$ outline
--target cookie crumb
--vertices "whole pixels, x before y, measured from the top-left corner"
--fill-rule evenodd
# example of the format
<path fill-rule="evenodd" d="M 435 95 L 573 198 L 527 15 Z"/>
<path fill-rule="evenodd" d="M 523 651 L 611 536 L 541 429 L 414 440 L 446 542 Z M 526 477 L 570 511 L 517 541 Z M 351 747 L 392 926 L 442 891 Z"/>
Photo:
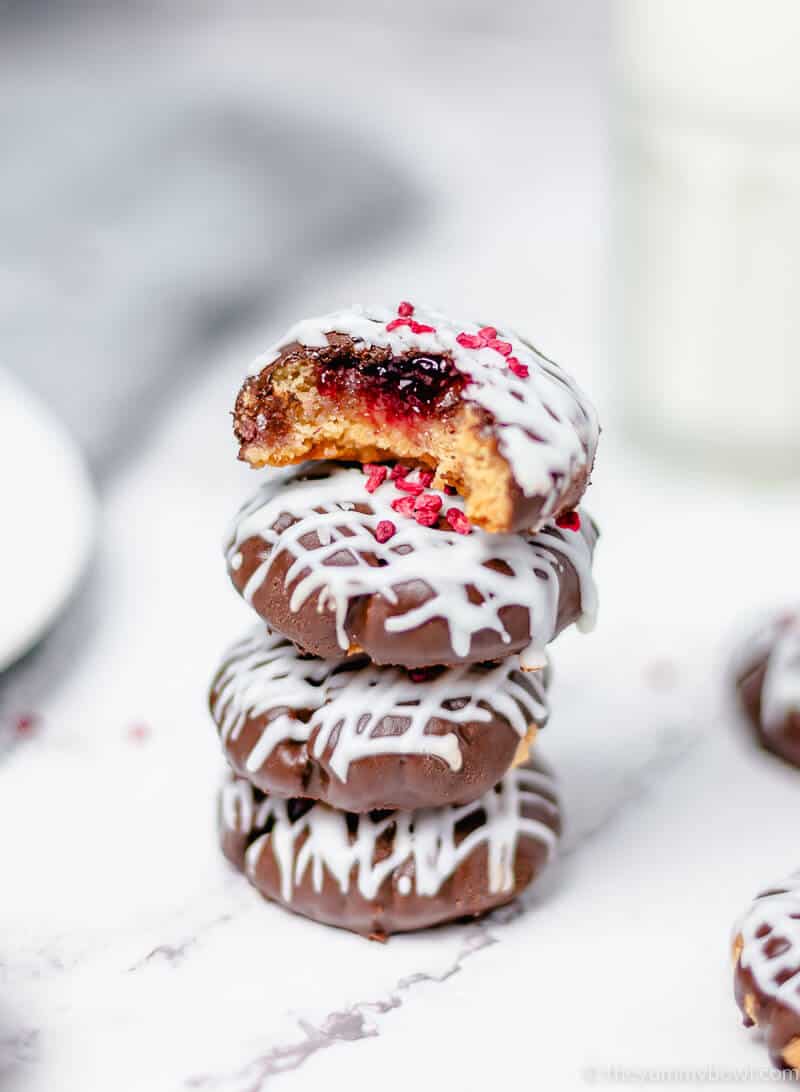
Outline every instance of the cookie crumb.
<path fill-rule="evenodd" d="M 653 689 L 663 692 L 671 691 L 677 686 L 679 678 L 679 672 L 677 664 L 673 661 L 668 659 L 656 659 L 644 666 L 644 676 L 646 684 Z"/>
<path fill-rule="evenodd" d="M 37 714 L 33 713 L 26 713 L 18 716 L 14 723 L 14 730 L 17 736 L 23 738 L 27 738 L 34 734 L 39 724 L 39 718 Z"/>

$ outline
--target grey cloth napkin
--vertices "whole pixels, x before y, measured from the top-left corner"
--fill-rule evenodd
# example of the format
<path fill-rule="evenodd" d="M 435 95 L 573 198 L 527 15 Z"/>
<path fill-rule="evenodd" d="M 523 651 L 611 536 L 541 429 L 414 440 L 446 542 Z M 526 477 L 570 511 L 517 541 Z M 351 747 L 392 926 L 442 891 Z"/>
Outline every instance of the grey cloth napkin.
<path fill-rule="evenodd" d="M 110 91 L 84 84 L 3 95 L 0 113 L 4 165 L 0 225 L 3 253 L 0 280 L 0 360 L 31 384 L 57 411 L 85 447 L 97 471 L 106 474 L 131 447 L 183 377 L 202 367 L 214 344 L 257 316 L 263 319 L 278 299 L 303 278 L 304 268 L 347 253 L 395 227 L 410 205 L 410 190 L 399 173 L 368 146 L 356 146 L 353 136 L 264 104 L 208 92 L 202 84 L 174 86 L 167 75 Z"/>
<path fill-rule="evenodd" d="M 182 59 L 179 27 L 151 22 L 152 50 L 139 31 L 136 49 L 119 67 L 85 62 L 93 50 L 59 51 L 46 34 L 18 31 L 0 12 L 0 361 L 30 384 L 56 411 L 86 450 L 101 488 L 124 459 L 141 444 L 157 415 L 170 407 L 182 383 L 211 360 L 220 341 L 258 320 L 259 324 L 302 283 L 307 269 L 331 267 L 396 232 L 416 205 L 416 191 L 403 172 L 343 122 L 333 127 L 277 101 L 255 77 L 239 80 L 223 77 L 209 56 L 206 69 Z M 47 643 L 48 647 L 0 679 L 0 712 L 26 706 L 71 663 L 74 652 L 90 635 L 93 609 L 85 594 Z"/>

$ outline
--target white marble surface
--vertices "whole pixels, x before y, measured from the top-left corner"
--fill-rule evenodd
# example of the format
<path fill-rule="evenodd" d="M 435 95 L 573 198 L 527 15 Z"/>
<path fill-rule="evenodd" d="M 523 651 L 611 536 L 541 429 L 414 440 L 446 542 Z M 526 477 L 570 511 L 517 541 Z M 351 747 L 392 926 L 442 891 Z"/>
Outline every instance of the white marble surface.
<path fill-rule="evenodd" d="M 560 772 L 569 824 L 564 856 L 544 883 L 518 905 L 476 925 L 450 927 L 380 945 L 308 923 L 263 902 L 219 857 L 213 832 L 213 796 L 222 763 L 203 700 L 219 651 L 248 621 L 248 613 L 227 584 L 220 555 L 220 534 L 254 477 L 235 463 L 226 418 L 237 376 L 271 331 L 254 331 L 229 347 L 165 418 L 150 443 L 108 489 L 88 632 L 71 671 L 42 694 L 35 733 L 9 742 L 0 769 L 3 893 L 0 903 L 0 1045 L 7 1085 L 27 1090 L 260 1092 L 262 1088 L 437 1088 L 480 1089 L 497 1080 L 558 1089 L 577 1087 L 608 1066 L 766 1070 L 765 1053 L 740 1027 L 731 996 L 727 946 L 731 921 L 761 882 L 796 865 L 799 774 L 756 750 L 725 703 L 721 669 L 726 643 L 744 611 L 785 597 L 797 564 L 798 491 L 703 478 L 690 467 L 664 468 L 622 445 L 610 413 L 590 502 L 605 531 L 597 567 L 602 596 L 600 626 L 591 638 L 568 634 L 556 647 L 555 713 L 541 744 Z M 544 347 L 573 365 L 613 410 L 603 367 L 591 367 L 602 332 L 604 195 L 602 118 L 584 84 L 527 61 L 522 45 L 466 40 L 449 44 L 450 87 L 462 106 L 456 117 L 430 96 L 435 43 L 421 47 L 403 103 L 386 101 L 379 128 L 392 128 L 399 154 L 409 157 L 416 142 L 432 150 L 419 169 L 440 210 L 428 227 L 340 276 L 334 289 L 311 276 L 296 301 L 297 314 L 364 293 L 487 302 L 533 330 Z M 492 137 L 502 147 L 529 125 L 537 140 L 516 140 L 511 164 L 483 157 L 460 170 L 466 141 Z M 378 66 L 361 42 L 339 41 L 335 67 L 341 72 L 350 47 L 365 65 Z M 278 48 L 268 76 L 278 83 L 290 64 Z M 549 133 L 553 150 L 546 164 L 536 155 Z M 579 145 L 587 170 L 576 173 L 571 150 Z M 200 37 L 186 48 L 215 48 Z M 469 73 L 484 65 L 480 87 Z"/>
<path fill-rule="evenodd" d="M 302 921 L 264 903 L 221 860 L 214 844 L 212 798 L 222 763 L 204 707 L 204 689 L 221 647 L 248 615 L 227 585 L 219 554 L 218 529 L 253 477 L 233 464 L 223 411 L 230 389 L 228 368 L 197 392 L 125 478 L 108 505 L 100 571 L 104 608 L 79 666 L 42 705 L 37 733 L 16 743 L 0 768 L 0 827 L 4 833 L 0 1012 L 5 1054 L 24 1088 L 249 1090 L 321 1079 L 344 1088 L 346 1077 L 399 1089 L 422 1074 L 477 1089 L 493 1076 L 524 1073 L 571 1087 L 588 1065 L 759 1065 L 764 1058 L 738 1025 L 730 994 L 726 946 L 732 918 L 760 880 L 795 864 L 798 775 L 755 750 L 720 706 L 716 646 L 743 606 L 759 598 L 754 579 L 763 574 L 762 595 L 783 591 L 791 562 L 789 505 L 761 505 L 773 529 L 760 537 L 741 532 L 742 498 L 699 493 L 687 507 L 681 488 L 642 468 L 632 476 L 629 454 L 607 443 L 593 497 L 605 530 L 598 570 L 603 592 L 602 622 L 593 637 L 565 637 L 556 653 L 555 713 L 542 745 L 560 771 L 570 823 L 565 858 L 523 904 L 480 925 L 451 927 L 378 945 Z"/>

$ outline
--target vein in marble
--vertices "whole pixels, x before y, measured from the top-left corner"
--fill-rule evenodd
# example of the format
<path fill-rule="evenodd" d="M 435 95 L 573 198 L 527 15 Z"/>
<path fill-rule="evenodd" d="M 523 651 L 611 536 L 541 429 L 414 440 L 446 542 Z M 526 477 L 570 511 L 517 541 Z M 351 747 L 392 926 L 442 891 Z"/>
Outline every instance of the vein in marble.
<path fill-rule="evenodd" d="M 186 1082 L 186 1088 L 222 1092 L 262 1092 L 272 1077 L 300 1068 L 319 1052 L 340 1045 L 378 1037 L 381 1032 L 381 1019 L 404 1005 L 413 1004 L 417 989 L 423 985 L 442 985 L 461 972 L 472 957 L 503 941 L 503 927 L 519 920 L 540 892 L 532 891 L 471 926 L 463 926 L 464 940 L 447 967 L 438 973 L 419 971 L 402 976 L 384 996 L 367 1001 L 358 1001 L 328 1013 L 316 1023 L 299 1016 L 296 1022 L 302 1038 L 271 1046 L 241 1067 L 229 1072 L 191 1076 Z M 640 800 L 654 780 L 667 772 L 672 764 L 688 756 L 700 737 L 690 727 L 678 726 L 674 729 L 665 728 L 657 734 L 652 751 L 636 770 L 625 770 L 620 790 L 607 805 L 585 819 L 582 826 L 572 831 L 561 856 L 569 856 L 608 827 L 626 806 Z M 167 946 L 166 951 L 182 956 L 191 945 L 190 941 L 174 949 Z"/>
<path fill-rule="evenodd" d="M 314 1055 L 342 1043 L 351 1043 L 378 1036 L 380 1032 L 379 1018 L 399 1008 L 413 997 L 414 991 L 423 984 L 443 984 L 460 972 L 468 959 L 499 941 L 484 920 L 469 927 L 464 942 L 450 965 L 442 973 L 415 972 L 398 980 L 393 988 L 385 997 L 367 1001 L 358 1001 L 344 1008 L 330 1012 L 318 1025 L 300 1017 L 297 1022 L 304 1038 L 292 1043 L 277 1044 L 232 1073 L 192 1076 L 186 1082 L 186 1088 L 224 1092 L 260 1092 L 271 1078 L 279 1074 L 298 1069 Z"/>
<path fill-rule="evenodd" d="M 128 969 L 131 973 L 146 967 L 152 963 L 162 961 L 171 966 L 177 966 L 183 962 L 209 930 L 217 926 L 225 924 L 233 920 L 233 914 L 225 913 L 216 918 L 203 929 L 199 929 L 197 933 L 187 936 L 175 943 L 162 943 L 153 948 L 144 956 L 135 962 Z"/>

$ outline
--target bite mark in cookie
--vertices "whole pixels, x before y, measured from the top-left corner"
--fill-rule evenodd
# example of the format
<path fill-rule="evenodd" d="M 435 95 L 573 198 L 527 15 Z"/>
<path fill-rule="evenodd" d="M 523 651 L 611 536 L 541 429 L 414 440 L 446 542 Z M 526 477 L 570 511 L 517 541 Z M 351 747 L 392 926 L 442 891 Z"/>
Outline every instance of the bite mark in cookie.
<path fill-rule="evenodd" d="M 242 458 L 253 466 L 283 466 L 313 459 L 353 460 L 365 463 L 399 461 L 433 470 L 435 487 L 453 486 L 466 500 L 466 515 L 472 523 L 494 532 L 531 529 L 576 507 L 589 481 L 600 431 L 592 404 L 567 374 L 514 333 L 480 323 L 456 321 L 405 301 L 398 309 L 358 307 L 298 323 L 257 364 L 238 394 L 233 420 Z"/>

